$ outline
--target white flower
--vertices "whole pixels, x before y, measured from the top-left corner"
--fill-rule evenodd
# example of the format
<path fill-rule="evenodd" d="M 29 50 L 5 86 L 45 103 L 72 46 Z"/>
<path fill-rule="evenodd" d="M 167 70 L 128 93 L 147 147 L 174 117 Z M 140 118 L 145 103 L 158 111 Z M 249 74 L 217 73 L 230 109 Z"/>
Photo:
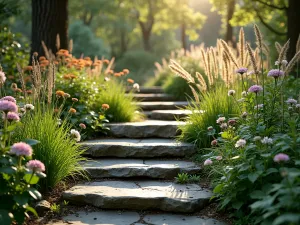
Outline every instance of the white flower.
<path fill-rule="evenodd" d="M 140 91 L 140 87 L 138 83 L 134 83 L 133 86 L 133 88 L 137 90 L 139 92 Z"/>
<path fill-rule="evenodd" d="M 222 123 L 220 126 L 221 129 L 226 129 L 227 127 L 227 123 Z"/>
<path fill-rule="evenodd" d="M 245 91 L 244 91 L 241 93 L 243 97 L 246 97 L 247 96 L 247 92 Z"/>
<path fill-rule="evenodd" d="M 72 128 L 70 132 L 73 139 L 74 138 L 78 143 L 81 139 L 81 136 L 79 132 L 77 130 L 73 129 Z"/>
<path fill-rule="evenodd" d="M 254 107 L 255 111 L 257 109 L 262 109 L 264 105 L 263 104 L 259 104 L 255 106 Z"/>
<path fill-rule="evenodd" d="M 279 61 L 275 61 L 275 65 L 278 66 L 279 65 Z"/>
<path fill-rule="evenodd" d="M 61 119 L 57 119 L 57 124 L 60 125 L 61 125 L 62 121 Z"/>
<path fill-rule="evenodd" d="M 288 61 L 286 60 L 282 60 L 281 63 L 282 65 L 286 66 L 288 63 Z"/>
<path fill-rule="evenodd" d="M 222 161 L 222 156 L 216 156 L 216 160 L 220 161 L 221 159 Z"/>
<path fill-rule="evenodd" d="M 228 92 L 228 96 L 231 96 L 235 95 L 235 90 L 229 90 Z"/>
<path fill-rule="evenodd" d="M 216 120 L 216 124 L 217 122 L 218 124 L 223 122 L 227 119 L 224 117 L 220 117 Z"/>
<path fill-rule="evenodd" d="M 273 139 L 268 137 L 264 137 L 261 141 L 261 143 L 266 144 L 273 144 Z"/>
<path fill-rule="evenodd" d="M 235 147 L 237 148 L 241 147 L 245 147 L 246 143 L 246 140 L 242 139 L 240 139 L 236 142 Z"/>
<path fill-rule="evenodd" d="M 0 84 L 3 85 L 5 83 L 6 79 L 5 73 L 2 71 L 0 71 Z"/>
<path fill-rule="evenodd" d="M 296 108 L 300 108 L 300 104 L 296 104 Z"/>
<path fill-rule="evenodd" d="M 24 107 L 24 109 L 28 111 L 33 110 L 34 110 L 34 106 L 31 104 L 25 104 Z"/>
<path fill-rule="evenodd" d="M 256 136 L 252 139 L 255 141 L 260 141 L 261 139 L 261 137 L 260 136 Z"/>

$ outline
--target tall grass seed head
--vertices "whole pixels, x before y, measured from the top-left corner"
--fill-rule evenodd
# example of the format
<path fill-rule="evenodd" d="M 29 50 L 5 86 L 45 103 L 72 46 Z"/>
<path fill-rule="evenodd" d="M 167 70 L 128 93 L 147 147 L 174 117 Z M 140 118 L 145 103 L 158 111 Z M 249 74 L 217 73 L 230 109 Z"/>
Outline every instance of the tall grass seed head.
<path fill-rule="evenodd" d="M 32 155 L 32 150 L 31 146 L 26 143 L 22 142 L 18 142 L 20 143 L 16 143 L 11 146 L 9 153 L 17 156 L 24 156 L 28 157 Z"/>

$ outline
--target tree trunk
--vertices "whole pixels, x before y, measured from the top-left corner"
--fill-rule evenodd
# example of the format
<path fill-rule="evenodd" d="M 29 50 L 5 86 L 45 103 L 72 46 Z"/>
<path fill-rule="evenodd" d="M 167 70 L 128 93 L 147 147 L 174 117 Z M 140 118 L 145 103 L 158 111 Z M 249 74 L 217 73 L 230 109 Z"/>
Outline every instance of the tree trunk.
<path fill-rule="evenodd" d="M 48 49 L 51 49 L 54 54 L 57 51 L 56 46 L 56 35 L 59 34 L 60 38 L 60 49 L 68 49 L 68 0 L 32 0 L 32 37 L 31 54 L 34 52 L 38 52 L 39 56 L 45 55 L 42 47 L 41 42 L 44 41 Z"/>
<path fill-rule="evenodd" d="M 139 22 L 141 29 L 142 33 L 143 45 L 145 51 L 149 51 L 149 52 L 151 51 L 151 47 L 150 40 L 153 23 L 152 22 L 148 23 L 149 25 L 142 23 L 144 22 L 139 21 Z"/>
<path fill-rule="evenodd" d="M 300 1 L 298 0 L 289 0 L 289 6 L 287 10 L 287 21 L 288 33 L 287 38 L 291 39 L 290 40 L 290 46 L 287 57 L 289 62 L 294 55 L 295 55 L 296 51 L 296 45 L 298 37 L 299 37 L 300 31 L 299 20 L 300 22 L 300 15 L 299 11 L 300 7 Z"/>
<path fill-rule="evenodd" d="M 186 25 L 183 23 L 182 22 L 181 29 L 181 37 L 182 47 L 184 50 L 185 53 L 187 49 L 186 36 Z"/>
<path fill-rule="evenodd" d="M 230 21 L 232 18 L 234 13 L 235 5 L 235 0 L 230 0 L 229 2 L 228 0 L 227 10 L 226 27 L 226 32 L 225 41 L 227 42 L 231 42 L 234 46 L 233 33 L 233 28 L 231 24 L 230 25 Z"/>
<path fill-rule="evenodd" d="M 126 30 L 121 28 L 120 34 L 121 32 L 120 39 L 121 37 L 120 44 L 121 44 L 120 49 L 121 51 L 120 56 L 122 56 L 127 50 L 127 43 L 126 32 L 127 34 Z"/>

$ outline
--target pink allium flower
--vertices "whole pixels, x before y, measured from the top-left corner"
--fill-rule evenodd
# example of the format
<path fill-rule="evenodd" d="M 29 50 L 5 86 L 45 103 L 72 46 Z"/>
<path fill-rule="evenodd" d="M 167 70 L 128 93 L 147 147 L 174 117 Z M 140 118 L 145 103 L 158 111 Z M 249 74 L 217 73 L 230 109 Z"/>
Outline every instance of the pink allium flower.
<path fill-rule="evenodd" d="M 20 119 L 19 115 L 17 113 L 13 112 L 9 112 L 5 115 L 4 113 L 3 115 L 3 119 L 6 119 L 10 122 L 15 121 L 19 121 Z"/>
<path fill-rule="evenodd" d="M 289 161 L 290 157 L 289 159 L 289 156 L 283 153 L 278 153 L 280 154 L 275 155 L 273 160 L 275 161 L 273 162 L 279 162 L 277 163 L 281 162 L 284 162 Z"/>
<path fill-rule="evenodd" d="M 85 129 L 86 129 L 86 125 L 84 123 L 80 123 L 79 126 L 80 128 Z"/>
<path fill-rule="evenodd" d="M 0 111 L 4 111 L 5 113 L 10 112 L 17 112 L 18 108 L 16 104 L 13 102 L 6 100 L 0 100 Z"/>
<path fill-rule="evenodd" d="M 220 161 L 221 159 L 222 161 L 222 156 L 216 156 L 216 160 Z"/>
<path fill-rule="evenodd" d="M 267 76 L 277 78 L 283 76 L 284 76 L 284 72 L 281 70 L 277 69 L 273 69 L 269 71 Z"/>
<path fill-rule="evenodd" d="M 238 73 L 242 75 L 242 74 L 246 73 L 248 69 L 246 68 L 240 68 L 236 70 L 236 73 Z"/>
<path fill-rule="evenodd" d="M 264 89 L 259 85 L 255 85 L 251 86 L 248 90 L 248 92 L 256 93 L 257 95 L 257 93 L 262 91 Z"/>
<path fill-rule="evenodd" d="M 217 146 L 218 142 L 216 139 L 212 141 L 211 144 L 213 146 Z"/>
<path fill-rule="evenodd" d="M 0 84 L 3 85 L 5 83 L 6 79 L 5 73 L 2 71 L 0 71 Z"/>
<path fill-rule="evenodd" d="M 297 104 L 297 100 L 293 99 L 294 98 L 289 98 L 286 102 L 286 103 L 291 104 Z"/>
<path fill-rule="evenodd" d="M 12 101 L 10 102 L 16 103 L 16 99 L 14 97 L 10 96 L 6 96 L 2 98 L 1 97 L 0 101 L 3 100 Z"/>
<path fill-rule="evenodd" d="M 219 117 L 216 121 L 216 123 L 220 124 L 221 123 L 225 121 L 227 119 L 224 117 Z"/>
<path fill-rule="evenodd" d="M 228 122 L 229 125 L 234 126 L 236 124 L 236 120 L 232 119 L 231 118 Z"/>
<path fill-rule="evenodd" d="M 221 129 L 226 129 L 228 127 L 227 124 L 228 123 L 222 123 L 220 126 Z"/>
<path fill-rule="evenodd" d="M 45 171 L 45 166 L 41 161 L 37 160 L 29 160 L 31 161 L 27 162 L 26 167 L 31 170 L 35 172 L 41 172 Z"/>
<path fill-rule="evenodd" d="M 212 160 L 208 159 L 206 159 L 204 163 L 205 166 L 212 165 L 213 164 Z"/>
<path fill-rule="evenodd" d="M 16 143 L 12 145 L 10 150 L 9 153 L 19 156 L 31 156 L 32 154 L 32 150 L 31 146 L 26 143 L 22 142 L 18 142 L 20 143 Z"/>

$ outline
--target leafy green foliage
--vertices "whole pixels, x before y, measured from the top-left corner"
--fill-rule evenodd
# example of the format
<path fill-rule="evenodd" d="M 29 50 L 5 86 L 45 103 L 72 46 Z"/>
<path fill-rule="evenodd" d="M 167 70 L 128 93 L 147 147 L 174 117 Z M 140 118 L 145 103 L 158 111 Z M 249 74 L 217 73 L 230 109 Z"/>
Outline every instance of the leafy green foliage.
<path fill-rule="evenodd" d="M 186 173 L 179 173 L 175 179 L 176 181 L 177 182 L 181 184 L 183 184 L 188 183 L 189 177 L 190 176 Z"/>

